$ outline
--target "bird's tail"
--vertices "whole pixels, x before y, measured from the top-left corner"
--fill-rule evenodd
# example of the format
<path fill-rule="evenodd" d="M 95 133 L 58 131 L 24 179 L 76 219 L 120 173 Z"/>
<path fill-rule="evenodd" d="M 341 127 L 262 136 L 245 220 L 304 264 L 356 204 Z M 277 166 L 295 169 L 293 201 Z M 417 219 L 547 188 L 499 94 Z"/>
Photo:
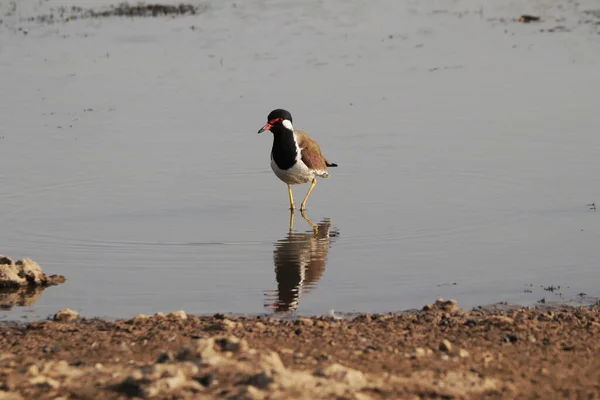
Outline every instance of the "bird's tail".
<path fill-rule="evenodd" d="M 329 167 L 336 167 L 339 166 L 335 163 L 329 162 L 331 161 L 326 160 L 326 166 Z"/>

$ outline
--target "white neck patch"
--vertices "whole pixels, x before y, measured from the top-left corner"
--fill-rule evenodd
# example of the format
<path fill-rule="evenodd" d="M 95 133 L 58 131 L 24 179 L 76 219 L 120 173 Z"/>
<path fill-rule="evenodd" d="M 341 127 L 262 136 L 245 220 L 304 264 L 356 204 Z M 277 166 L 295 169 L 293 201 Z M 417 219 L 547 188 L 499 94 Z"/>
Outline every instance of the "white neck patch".
<path fill-rule="evenodd" d="M 282 121 L 282 125 L 287 129 L 293 132 L 294 130 L 292 123 L 288 120 L 286 119 Z"/>

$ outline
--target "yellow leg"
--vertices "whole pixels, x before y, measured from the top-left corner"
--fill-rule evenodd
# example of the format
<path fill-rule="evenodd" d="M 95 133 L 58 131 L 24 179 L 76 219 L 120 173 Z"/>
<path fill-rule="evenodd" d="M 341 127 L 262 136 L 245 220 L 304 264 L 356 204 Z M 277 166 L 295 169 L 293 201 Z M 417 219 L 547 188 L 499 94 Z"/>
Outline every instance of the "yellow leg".
<path fill-rule="evenodd" d="M 305 222 L 309 223 L 312 227 L 315 235 L 319 234 L 318 233 L 318 225 L 311 221 L 307 216 L 304 209 L 301 209 L 301 213 L 302 217 L 307 221 Z"/>
<path fill-rule="evenodd" d="M 311 185 L 302 203 L 301 204 L 301 210 L 305 210 L 306 208 L 306 203 L 313 189 L 317 182 L 316 178 L 313 178 Z"/>
<path fill-rule="evenodd" d="M 289 229 L 290 233 L 293 229 L 294 221 L 294 214 L 293 210 L 290 210 L 290 214 Z"/>
<path fill-rule="evenodd" d="M 292 186 L 288 185 L 288 189 L 290 204 L 290 210 L 292 210 L 292 212 L 295 208 L 293 196 L 291 187 Z"/>

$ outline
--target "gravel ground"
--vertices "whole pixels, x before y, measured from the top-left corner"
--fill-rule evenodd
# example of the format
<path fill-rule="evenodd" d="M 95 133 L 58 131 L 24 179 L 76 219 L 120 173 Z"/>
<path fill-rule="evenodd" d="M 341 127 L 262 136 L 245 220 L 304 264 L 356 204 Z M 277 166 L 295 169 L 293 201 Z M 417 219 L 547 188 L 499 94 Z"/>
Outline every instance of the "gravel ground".
<path fill-rule="evenodd" d="M 200 317 L 178 312 L 113 321 L 79 318 L 75 313 L 61 312 L 52 320 L 27 323 L 0 323 L 0 399 L 41 398 L 201 398 L 262 399 L 316 398 L 339 399 L 402 398 L 600 398 L 600 306 L 462 310 L 452 301 L 438 301 L 418 312 L 357 316 L 351 319 L 319 317 L 284 320 L 264 316 L 242 317 L 220 315 Z"/>

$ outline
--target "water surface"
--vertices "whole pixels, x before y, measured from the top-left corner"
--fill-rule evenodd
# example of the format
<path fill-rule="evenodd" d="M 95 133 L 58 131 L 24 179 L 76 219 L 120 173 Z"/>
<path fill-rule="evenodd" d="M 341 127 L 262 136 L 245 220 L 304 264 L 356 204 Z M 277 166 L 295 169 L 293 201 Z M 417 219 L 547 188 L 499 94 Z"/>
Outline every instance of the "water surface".
<path fill-rule="evenodd" d="M 472 1 L 377 2 L 345 1 L 213 1 L 200 15 L 183 17 L 87 19 L 49 25 L 25 21 L 61 4 L 81 3 L 54 0 L 41 4 L 26 1 L 0 25 L 0 198 L 1 210 L 0 251 L 14 258 L 32 257 L 48 272 L 66 275 L 68 283 L 46 290 L 34 305 L 2 313 L 2 318 L 44 317 L 65 306 L 89 316 L 123 317 L 160 311 L 259 313 L 282 309 L 307 315 L 339 311 L 383 312 L 423 306 L 438 297 L 453 297 L 464 307 L 503 301 L 530 305 L 541 299 L 574 298 L 580 293 L 598 297 L 599 215 L 585 205 L 600 200 L 599 134 L 600 37 L 594 25 L 578 23 L 590 3 L 538 2 L 526 5 L 505 1 L 484 6 Z M 286 187 L 269 168 L 270 133 L 256 134 L 273 108 L 289 108 L 297 128 L 311 132 L 328 158 L 339 164 L 328 180 L 320 180 L 311 197 L 307 217 L 336 234 L 320 238 L 297 211 L 291 234 Z M 543 15 L 545 23 L 524 25 L 509 20 L 524 13 Z M 300 202 L 309 185 L 294 187 L 296 202 Z M 552 294 L 541 287 L 560 284 L 561 290 Z M 566 25 L 568 32 L 539 32 Z M 86 2 L 86 6 L 101 7 L 109 2 Z M 8 5 L 2 2 L 0 14 L 5 15 Z"/>

